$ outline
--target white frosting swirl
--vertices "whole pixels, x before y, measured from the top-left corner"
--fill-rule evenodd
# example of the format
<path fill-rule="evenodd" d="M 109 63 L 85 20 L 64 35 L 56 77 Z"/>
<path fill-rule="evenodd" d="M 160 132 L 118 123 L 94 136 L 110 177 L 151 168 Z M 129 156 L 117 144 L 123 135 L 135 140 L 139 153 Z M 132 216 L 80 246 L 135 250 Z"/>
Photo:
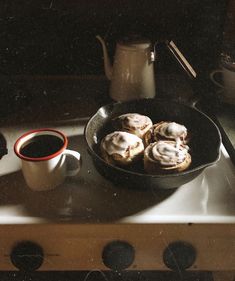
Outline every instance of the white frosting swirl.
<path fill-rule="evenodd" d="M 175 139 L 176 140 L 177 138 L 184 137 L 187 135 L 187 131 L 186 127 L 175 122 L 165 122 L 160 126 L 159 130 L 159 134 L 166 137 L 167 138 Z"/>
<path fill-rule="evenodd" d="M 140 145 L 139 150 L 144 150 L 144 148 L 142 140 L 138 137 L 136 135 L 125 132 L 120 131 L 116 131 L 114 132 L 109 134 L 103 139 L 102 144 L 103 149 L 110 155 L 114 154 L 118 154 L 124 157 L 128 149 L 133 148 L 134 148 Z"/>
<path fill-rule="evenodd" d="M 147 130 L 152 126 L 152 122 L 150 118 L 147 116 L 136 113 L 128 113 L 120 116 L 117 118 L 121 121 L 122 129 L 127 130 L 134 130 L 137 135 L 139 135 L 143 134 L 143 130 Z"/>
<path fill-rule="evenodd" d="M 161 165 L 173 166 L 182 163 L 185 159 L 187 155 L 189 147 L 184 145 L 179 145 L 178 146 L 176 142 L 174 142 L 159 141 L 152 144 L 152 155 L 153 159 L 161 163 Z"/>

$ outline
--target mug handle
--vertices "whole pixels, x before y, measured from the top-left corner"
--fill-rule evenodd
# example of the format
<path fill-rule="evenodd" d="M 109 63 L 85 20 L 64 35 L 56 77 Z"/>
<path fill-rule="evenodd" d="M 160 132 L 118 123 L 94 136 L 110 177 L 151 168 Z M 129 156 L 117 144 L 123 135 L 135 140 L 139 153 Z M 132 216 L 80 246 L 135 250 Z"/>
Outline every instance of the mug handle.
<path fill-rule="evenodd" d="M 214 75 L 218 73 L 222 73 L 223 71 L 219 69 L 215 70 L 210 73 L 210 78 L 213 83 L 221 88 L 224 88 L 224 85 L 223 85 L 217 81 L 215 80 Z"/>
<path fill-rule="evenodd" d="M 80 170 L 81 166 L 81 157 L 80 153 L 77 152 L 72 150 L 67 149 L 62 153 L 65 155 L 71 156 L 75 158 L 76 159 L 78 163 L 78 167 L 74 169 L 68 170 L 66 174 L 66 176 L 72 177 L 73 176 L 77 175 Z"/>

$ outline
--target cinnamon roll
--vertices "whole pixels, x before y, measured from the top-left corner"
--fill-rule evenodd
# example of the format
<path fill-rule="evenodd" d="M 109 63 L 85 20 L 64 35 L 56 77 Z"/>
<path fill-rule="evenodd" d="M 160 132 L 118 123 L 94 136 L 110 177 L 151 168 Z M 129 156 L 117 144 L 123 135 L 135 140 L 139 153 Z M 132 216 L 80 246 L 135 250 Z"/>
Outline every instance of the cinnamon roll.
<path fill-rule="evenodd" d="M 175 122 L 171 122 L 161 121 L 161 122 L 154 124 L 150 130 L 145 134 L 144 139 L 145 145 L 149 145 L 150 143 L 155 142 L 161 140 L 174 140 L 178 143 L 182 143 L 185 144 L 188 142 L 187 135 L 187 128 L 183 125 L 179 124 Z"/>
<path fill-rule="evenodd" d="M 133 134 L 126 132 L 118 131 L 109 134 L 104 137 L 101 142 L 100 148 L 102 157 L 104 158 L 107 163 L 120 166 L 126 166 L 131 164 L 139 160 L 143 156 L 144 148 L 143 142 L 140 138 Z"/>
<path fill-rule="evenodd" d="M 134 134 L 139 137 L 142 138 L 149 129 L 151 128 L 153 124 L 150 118 L 147 116 L 136 113 L 128 113 L 126 114 L 120 115 L 120 116 L 114 119 L 114 127 L 118 129 L 119 130 L 128 132 Z"/>
<path fill-rule="evenodd" d="M 166 173 L 170 173 L 183 171 L 187 169 L 191 163 L 191 157 L 189 153 L 188 154 L 189 147 L 186 145 L 178 143 L 175 141 L 162 141 L 163 140 L 151 144 L 145 149 L 144 156 L 144 168 L 147 173 L 151 174 Z"/>

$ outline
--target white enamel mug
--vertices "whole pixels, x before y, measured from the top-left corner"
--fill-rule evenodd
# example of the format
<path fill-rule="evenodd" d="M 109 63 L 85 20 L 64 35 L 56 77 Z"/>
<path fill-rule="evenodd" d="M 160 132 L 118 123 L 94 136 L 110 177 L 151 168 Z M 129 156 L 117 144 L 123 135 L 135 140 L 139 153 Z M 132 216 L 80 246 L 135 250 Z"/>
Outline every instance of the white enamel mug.
<path fill-rule="evenodd" d="M 222 92 L 221 90 L 223 100 L 227 102 L 228 103 L 235 104 L 235 65 L 230 64 L 229 66 L 224 65 L 220 68 L 222 69 L 217 69 L 211 72 L 210 74 L 210 78 L 213 83 L 222 89 Z M 223 83 L 220 83 L 220 82 L 216 80 L 216 74 L 221 74 L 223 79 Z"/>
<path fill-rule="evenodd" d="M 32 190 L 37 191 L 50 190 L 63 183 L 67 176 L 73 176 L 77 175 L 80 169 L 81 162 L 81 158 L 79 153 L 75 151 L 67 149 L 68 141 L 67 137 L 61 132 L 53 129 L 45 128 L 47 129 L 39 129 L 30 131 L 19 137 L 14 146 L 14 150 L 16 155 L 21 159 L 22 163 L 22 170 L 25 180 L 27 184 Z M 37 156 L 24 154 L 23 150 L 25 146 L 31 142 L 35 141 L 40 136 L 52 136 L 59 140 L 60 146 L 54 151 L 47 153 L 47 155 L 43 155 Z M 67 156 L 72 156 L 77 163 L 76 168 L 71 170 L 67 169 L 66 160 Z"/>

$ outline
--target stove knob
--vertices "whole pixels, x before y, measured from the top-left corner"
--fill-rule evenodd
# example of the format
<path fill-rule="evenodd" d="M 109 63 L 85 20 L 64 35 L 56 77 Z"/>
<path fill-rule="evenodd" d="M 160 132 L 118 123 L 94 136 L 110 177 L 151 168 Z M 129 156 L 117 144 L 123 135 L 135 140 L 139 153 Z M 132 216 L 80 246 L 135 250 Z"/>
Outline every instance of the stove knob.
<path fill-rule="evenodd" d="M 175 271 L 184 270 L 192 266 L 194 263 L 196 259 L 196 251 L 195 249 L 190 243 L 182 241 L 175 241 L 177 242 L 170 243 L 164 251 L 163 256 L 163 260 L 165 265 L 169 268 Z"/>
<path fill-rule="evenodd" d="M 36 270 L 42 265 L 44 257 L 43 249 L 37 244 L 33 242 L 29 241 L 24 241 L 20 242 L 14 246 L 11 252 L 10 258 L 13 265 L 20 270 L 25 271 L 32 271 Z"/>
<path fill-rule="evenodd" d="M 127 268 L 133 263 L 135 254 L 134 248 L 128 243 L 124 241 L 114 241 L 109 243 L 104 247 L 102 256 L 103 262 L 107 267 L 113 270 L 117 271 L 122 270 Z"/>

